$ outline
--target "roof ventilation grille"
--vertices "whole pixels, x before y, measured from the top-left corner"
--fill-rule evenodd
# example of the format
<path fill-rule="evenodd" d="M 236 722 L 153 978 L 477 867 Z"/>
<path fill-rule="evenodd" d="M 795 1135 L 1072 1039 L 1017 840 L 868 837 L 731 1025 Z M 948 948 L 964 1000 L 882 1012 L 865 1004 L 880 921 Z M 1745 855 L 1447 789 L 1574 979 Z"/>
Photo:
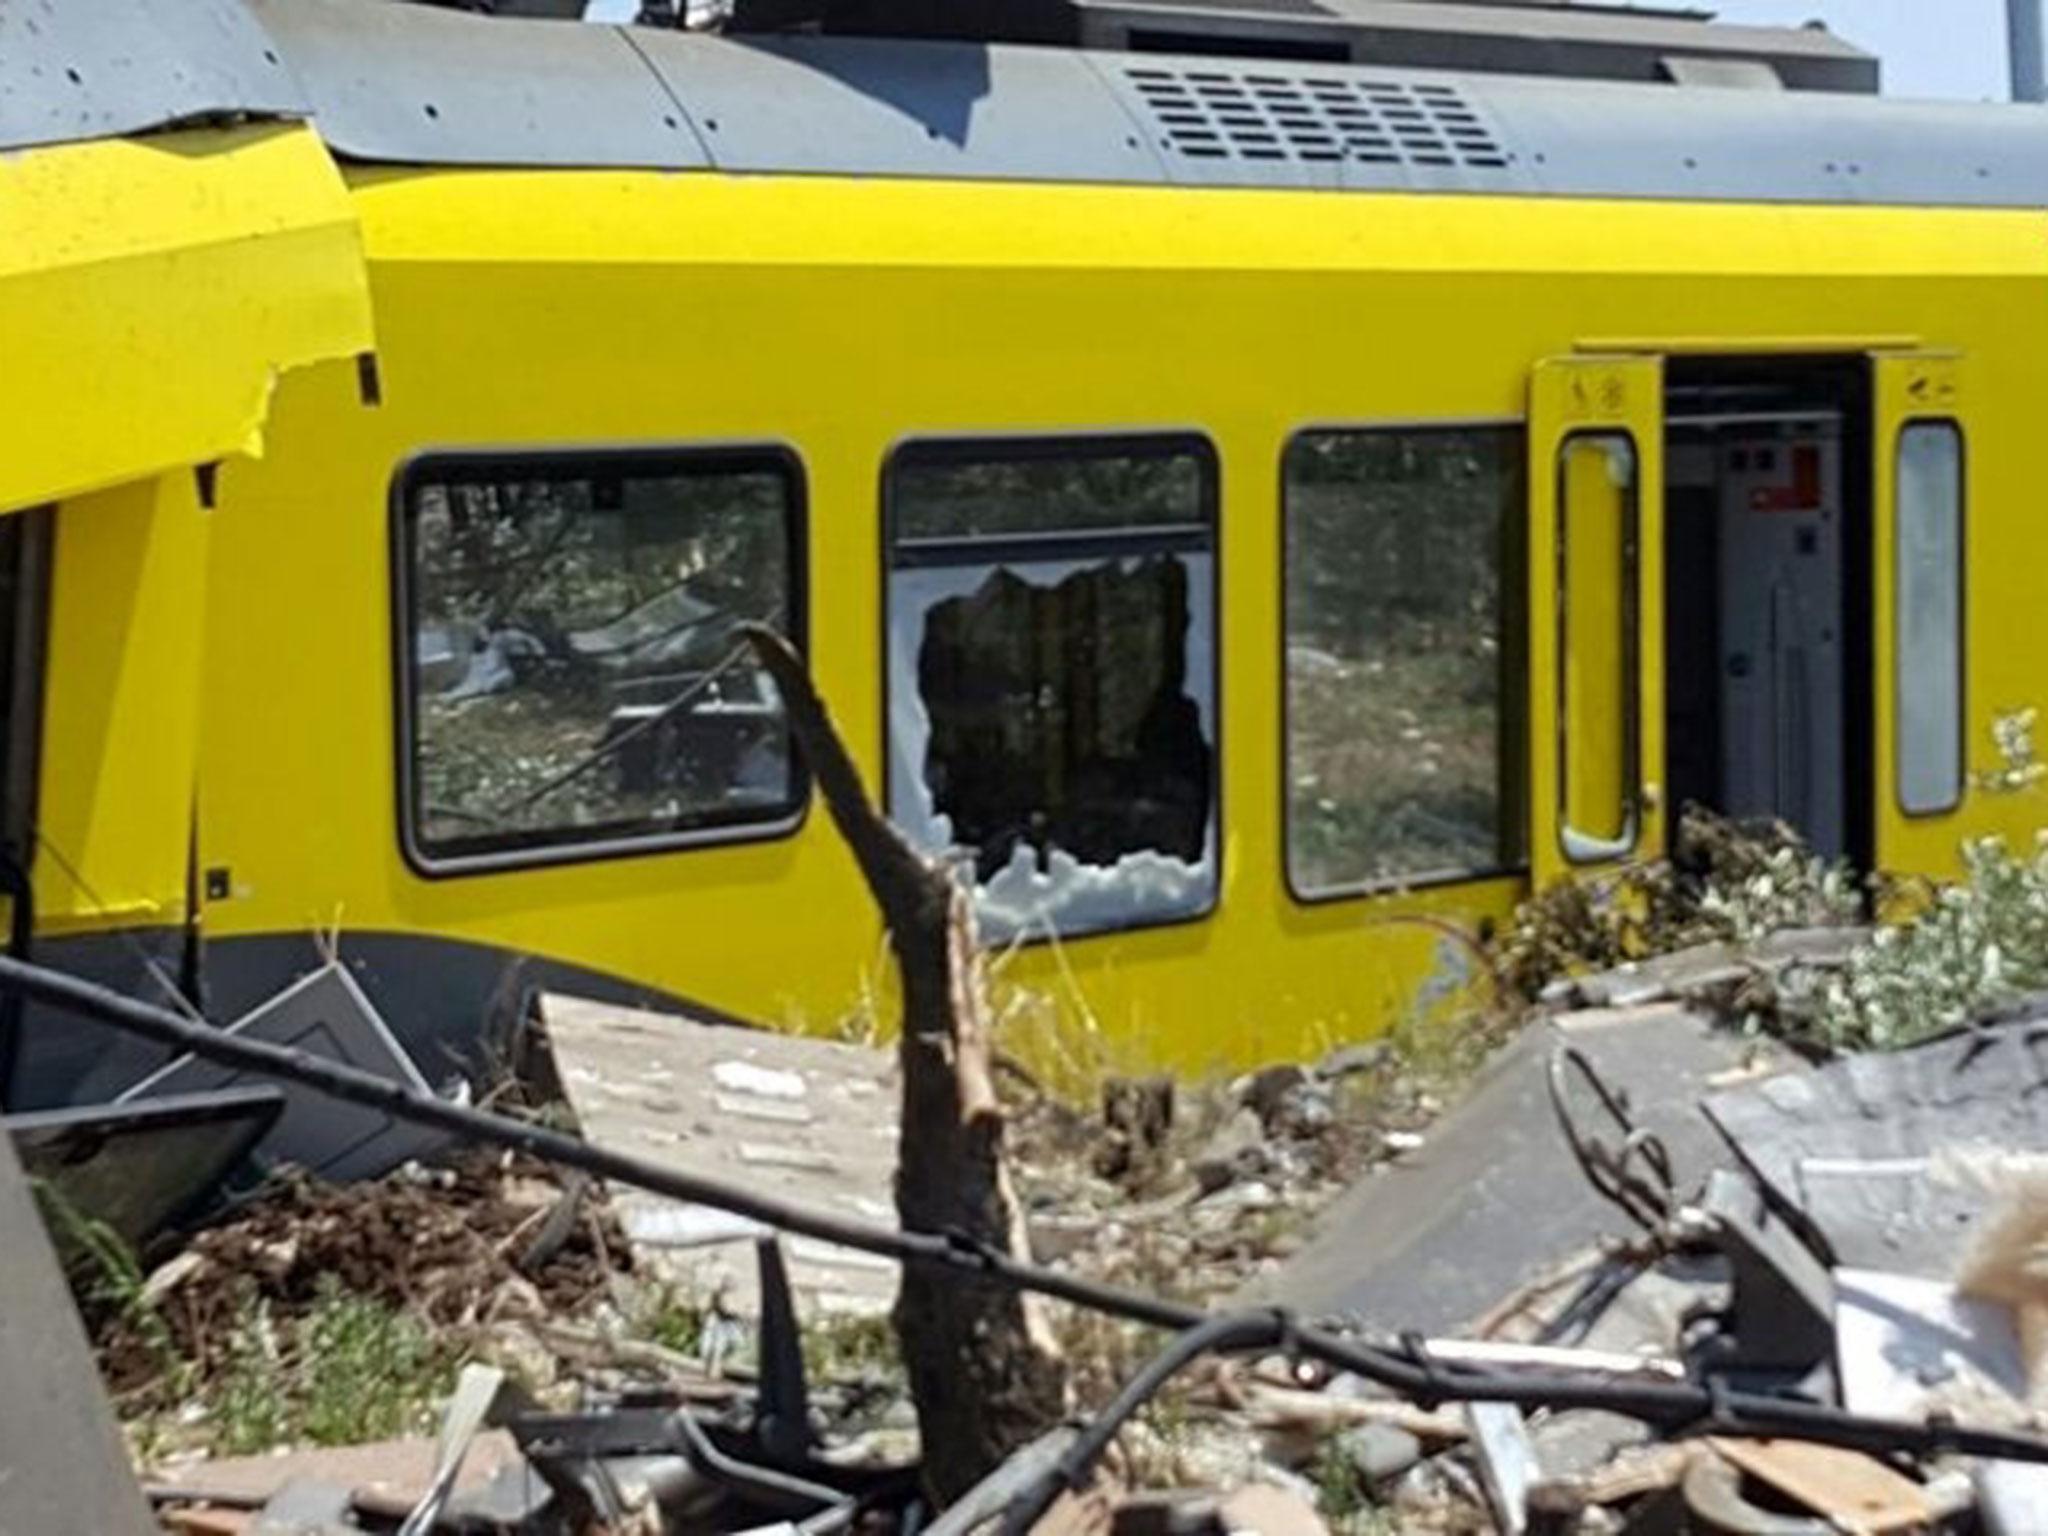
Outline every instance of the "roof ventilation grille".
<path fill-rule="evenodd" d="M 1169 148 L 1188 158 L 1216 160 L 1343 162 L 1435 168 L 1505 168 L 1511 159 L 1462 93 L 1451 86 L 1307 74 L 1295 77 L 1207 68 L 1175 68 L 1149 64 L 1125 66 L 1124 72 Z"/>

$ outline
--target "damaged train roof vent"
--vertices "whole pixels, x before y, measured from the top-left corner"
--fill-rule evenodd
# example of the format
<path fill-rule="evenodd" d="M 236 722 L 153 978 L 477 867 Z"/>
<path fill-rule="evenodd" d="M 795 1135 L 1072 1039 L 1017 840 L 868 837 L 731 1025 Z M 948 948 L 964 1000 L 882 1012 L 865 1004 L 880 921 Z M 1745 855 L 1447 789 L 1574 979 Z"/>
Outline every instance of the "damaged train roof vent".
<path fill-rule="evenodd" d="M 1181 68 L 1149 63 L 1126 65 L 1123 72 L 1146 107 L 1167 148 L 1189 158 L 1266 161 L 1357 162 L 1395 166 L 1503 168 L 1511 156 L 1463 93 L 1452 86 L 1312 75 L 1293 77 L 1209 68 Z"/>

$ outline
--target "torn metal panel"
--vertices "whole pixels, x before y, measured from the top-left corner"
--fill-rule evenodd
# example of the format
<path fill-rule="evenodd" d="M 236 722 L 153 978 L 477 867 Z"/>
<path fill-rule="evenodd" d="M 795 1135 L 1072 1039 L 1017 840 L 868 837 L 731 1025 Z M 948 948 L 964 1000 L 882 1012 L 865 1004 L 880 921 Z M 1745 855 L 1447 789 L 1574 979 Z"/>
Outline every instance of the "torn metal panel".
<path fill-rule="evenodd" d="M 1904 1051 L 1848 1056 L 1811 1073 L 1782 1077 L 1711 1094 L 1703 1104 L 1707 1115 L 1785 1207 L 1805 1213 L 1844 1265 L 1947 1279 L 1972 1232 L 1990 1211 L 1991 1197 L 1972 1181 L 1937 1177 L 1942 1160 L 1977 1148 L 2005 1153 L 2048 1151 L 2048 1023 L 2036 1019 L 1959 1034 Z"/>
<path fill-rule="evenodd" d="M 96 1364 L 9 1138 L 0 1137 L 0 1384 L 0 1532 L 92 1532 L 96 1536 L 142 1536 L 154 1529 L 100 1384 Z"/>
<path fill-rule="evenodd" d="M 1700 1092 L 1724 1073 L 1791 1066 L 1788 1055 L 1676 1005 L 1564 1015 L 1522 1031 L 1478 1077 L 1465 1100 L 1440 1119 L 1419 1149 L 1375 1170 L 1325 1212 L 1310 1243 L 1260 1287 L 1260 1294 L 1314 1312 L 1345 1311 L 1381 1327 L 1450 1331 L 1476 1317 L 1516 1287 L 1604 1236 L 1634 1235 L 1616 1209 L 1597 1197 L 1577 1168 L 1553 1113 L 1547 1087 L 1548 1059 L 1559 1042 L 1577 1046 L 1615 1088 L 1627 1092 L 1634 1121 L 1666 1142 L 1681 1195 L 1699 1184 L 1712 1167 L 1733 1160 L 1697 1107 Z"/>
<path fill-rule="evenodd" d="M 142 140 L 54 146 L 0 157 L 0 330 L 8 339 L 8 367 L 0 372 L 0 414 L 10 423 L 9 451 L 0 461 L 0 511 L 27 506 L 257 450 L 278 376 L 319 360 L 351 356 L 374 346 L 367 278 L 354 209 L 337 168 L 310 127 L 271 123 L 183 131 Z"/>
<path fill-rule="evenodd" d="M 334 963 L 306 977 L 226 1027 L 226 1032 L 300 1050 L 370 1072 L 423 1094 L 433 1090 L 343 966 Z M 274 1130 L 258 1145 L 257 1156 L 271 1164 L 290 1163 L 334 1182 L 373 1177 L 443 1146 L 447 1138 L 386 1113 L 295 1086 L 286 1089 L 286 1107 Z M 187 1055 L 175 1060 L 119 1095 L 118 1103 L 225 1090 L 253 1080 L 250 1075 Z"/>
<path fill-rule="evenodd" d="M 1923 1419 L 1936 1405 L 1975 1410 L 1968 1416 L 1981 1417 L 1981 1403 L 2005 1400 L 2016 1410 L 2027 1400 L 2026 1368 L 2014 1315 L 2005 1304 L 1962 1296 L 1950 1282 L 1864 1270 L 1844 1269 L 1835 1272 L 1835 1330 L 1838 1380 L 1844 1406 L 1855 1413 L 1895 1419 Z"/>
<path fill-rule="evenodd" d="M 112 1229 L 132 1250 L 141 1251 L 152 1238 L 199 1207 L 277 1121 L 287 1099 L 283 1091 L 267 1085 L 117 1104 L 30 1112 L 5 1117 L 4 1125 L 30 1175 L 47 1183 L 69 1208 Z"/>
<path fill-rule="evenodd" d="M 556 1071 L 585 1138 L 606 1148 L 672 1163 L 699 1176 L 720 1176 L 784 1197 L 892 1224 L 899 1093 L 891 1054 L 852 1045 L 721 1025 L 548 993 L 541 1010 Z M 637 1259 L 699 1297 L 720 1296 L 731 1310 L 753 1316 L 759 1306 L 754 1240 L 765 1231 L 750 1219 L 615 1186 L 609 1198 Z M 797 1237 L 783 1245 L 790 1283 L 800 1305 L 850 1312 L 881 1312 L 895 1296 L 897 1265 L 873 1256 Z"/>

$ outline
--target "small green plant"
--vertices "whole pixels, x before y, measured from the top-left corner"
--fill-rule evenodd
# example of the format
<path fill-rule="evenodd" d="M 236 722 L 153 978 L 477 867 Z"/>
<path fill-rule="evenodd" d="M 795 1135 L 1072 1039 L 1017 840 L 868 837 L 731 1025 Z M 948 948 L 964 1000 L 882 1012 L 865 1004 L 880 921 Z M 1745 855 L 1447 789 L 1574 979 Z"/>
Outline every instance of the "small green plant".
<path fill-rule="evenodd" d="M 344 1290 L 331 1277 L 323 1280 L 309 1310 L 293 1321 L 278 1317 L 268 1300 L 252 1290 L 240 1300 L 224 1350 L 224 1363 L 205 1402 L 216 1451 L 249 1455 L 286 1444 L 340 1445 L 399 1436 L 431 1425 L 434 1405 L 450 1391 L 458 1359 L 416 1320 L 376 1299 Z"/>
<path fill-rule="evenodd" d="M 1879 929 L 1838 974 L 1819 983 L 1806 995 L 1782 1000 L 1781 1011 L 1820 1043 L 1837 1050 L 1897 1049 L 1965 1025 L 2001 1003 L 2048 986 L 2048 836 L 2022 857 L 1997 838 L 1979 839 L 1964 845 L 1964 879 L 1935 888 L 1923 906 L 1904 923 Z"/>
<path fill-rule="evenodd" d="M 902 1377 L 903 1368 L 894 1329 L 888 1315 L 869 1313 L 824 1314 L 803 1330 L 802 1347 L 807 1377 L 817 1382 Z"/>
<path fill-rule="evenodd" d="M 1999 714 L 1992 722 L 1991 731 L 2000 762 L 1998 768 L 1975 775 L 1973 781 L 1978 789 L 1994 794 L 2016 794 L 2032 789 L 2048 774 L 2048 767 L 2038 760 L 2033 735 L 2038 716 L 2036 708 L 2028 707 Z"/>

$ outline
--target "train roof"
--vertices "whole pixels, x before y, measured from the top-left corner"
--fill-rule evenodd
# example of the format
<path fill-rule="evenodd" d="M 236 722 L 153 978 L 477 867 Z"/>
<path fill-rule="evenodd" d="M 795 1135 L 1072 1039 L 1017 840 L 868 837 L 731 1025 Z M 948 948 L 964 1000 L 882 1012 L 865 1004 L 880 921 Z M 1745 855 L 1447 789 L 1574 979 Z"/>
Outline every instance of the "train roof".
<path fill-rule="evenodd" d="M 735 36 L 470 14 L 378 0 L 153 0 L 120 9 L 51 0 L 0 0 L 0 147 L 19 148 L 234 117 L 310 118 L 335 154 L 364 163 L 448 166 L 630 168 L 925 178 L 1841 204 L 2048 208 L 2048 111 L 2037 107 L 1905 102 L 1852 93 L 1663 83 L 976 41 L 765 33 Z"/>

